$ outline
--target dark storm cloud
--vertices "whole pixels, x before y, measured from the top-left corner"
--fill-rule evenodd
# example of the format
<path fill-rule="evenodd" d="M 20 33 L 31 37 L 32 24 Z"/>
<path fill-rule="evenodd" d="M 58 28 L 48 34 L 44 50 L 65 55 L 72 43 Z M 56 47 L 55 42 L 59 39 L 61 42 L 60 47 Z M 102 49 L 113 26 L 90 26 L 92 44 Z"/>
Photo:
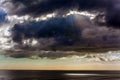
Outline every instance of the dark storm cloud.
<path fill-rule="evenodd" d="M 81 31 L 85 28 L 93 26 L 92 25 L 92 23 L 91 23 L 89 18 L 84 16 L 79 15 L 75 14 L 77 15 L 70 15 L 66 17 L 60 17 L 52 18 L 50 19 L 37 22 L 34 21 L 20 24 L 16 24 L 13 28 L 13 40 L 16 42 L 20 43 L 23 41 L 21 40 L 33 38 L 37 39 L 44 38 L 48 39 L 49 38 L 54 38 L 58 43 L 59 44 L 68 44 L 66 45 L 72 44 L 80 40 L 81 35 Z"/>
<path fill-rule="evenodd" d="M 71 10 L 97 10 L 99 12 L 101 10 L 105 12 L 106 20 L 107 24 L 110 26 L 112 25 L 114 27 L 119 27 L 120 25 L 120 14 L 119 16 L 120 8 L 120 1 L 118 0 L 4 0 L 7 1 L 3 4 L 6 4 L 6 8 L 8 9 L 8 13 L 12 15 L 16 15 L 20 16 L 27 15 L 32 15 L 30 16 L 35 17 L 48 14 L 51 13 L 56 13 L 58 17 L 59 16 L 64 15 L 70 11 Z"/>
<path fill-rule="evenodd" d="M 91 27 L 92 25 L 92 23 L 91 23 L 89 18 L 85 16 L 77 15 L 77 14 L 75 15 L 70 15 L 66 17 L 60 17 L 52 18 L 50 19 L 37 22 L 34 21 L 20 24 L 16 24 L 13 28 L 12 31 L 13 29 L 13 41 L 18 43 L 22 44 L 23 40 L 27 39 L 31 39 L 33 38 L 37 40 L 38 42 L 38 44 L 44 41 L 44 46 L 50 44 L 48 43 L 53 43 L 49 45 L 55 46 L 60 45 L 73 45 L 77 43 L 77 42 L 82 43 L 81 38 L 81 31 L 85 28 Z"/>
<path fill-rule="evenodd" d="M 77 14 L 73 14 L 66 17 L 60 17 L 52 18 L 50 19 L 37 22 L 34 21 L 20 24 L 16 24 L 13 28 L 13 41 L 18 43 L 22 44 L 23 40 L 31 39 L 33 38 L 37 40 L 38 40 L 38 44 L 42 42 L 44 42 L 44 46 L 43 44 L 42 46 L 48 47 L 48 43 L 49 44 L 53 46 L 64 45 L 69 45 L 86 46 L 109 47 L 111 47 L 109 46 L 115 47 L 120 45 L 120 38 L 119 33 L 120 35 L 120 30 L 115 29 L 111 28 L 103 27 L 96 26 L 93 24 L 92 23 L 88 17 Z"/>
<path fill-rule="evenodd" d="M 56 12 L 62 14 L 66 13 L 70 10 L 78 9 L 79 10 L 92 9 L 96 9 L 106 7 L 110 1 L 111 0 L 8 0 L 8 3 L 7 0 L 6 0 L 5 4 L 8 4 L 5 6 L 9 9 L 9 13 L 11 14 L 20 15 L 18 16 L 24 15 L 28 15 L 37 16 L 50 13 Z"/>
<path fill-rule="evenodd" d="M 120 30 L 115 28 L 120 26 L 120 14 L 119 16 L 120 10 L 120 1 L 118 0 L 6 0 L 6 2 L 4 4 L 5 8 L 6 6 L 8 10 L 8 14 L 13 15 L 22 16 L 26 15 L 30 15 L 32 17 L 36 17 L 44 15 L 51 13 L 55 13 L 58 15 L 53 18 L 36 22 L 37 21 L 25 22 L 21 24 L 15 24 L 15 25 L 12 29 L 12 37 L 13 41 L 18 43 L 23 44 L 23 40 L 31 39 L 35 38 L 38 42 L 38 44 L 43 42 L 48 44 L 44 44 L 44 46 L 48 46 L 49 42 L 51 46 L 52 45 L 66 45 L 93 46 L 118 46 L 120 45 L 120 38 L 119 33 L 120 35 Z M 88 18 L 90 17 L 83 16 L 76 14 L 71 15 L 64 17 L 60 15 L 64 15 L 70 11 L 68 10 L 84 10 L 88 12 L 92 10 L 101 14 L 101 12 L 104 14 L 100 15 L 100 21 L 98 20 L 97 19 L 98 23 L 102 24 L 102 26 L 98 25 L 95 21 L 92 21 Z M 112 26 L 113 28 L 110 27 L 110 28 L 106 26 Z M 104 27 L 103 25 L 104 23 Z"/>
<path fill-rule="evenodd" d="M 115 27 L 119 27 L 120 29 L 120 13 L 119 15 L 120 11 L 120 0 L 115 0 L 111 1 L 111 3 L 108 8 L 107 10 L 106 19 L 107 22 L 109 26 L 111 25 Z"/>

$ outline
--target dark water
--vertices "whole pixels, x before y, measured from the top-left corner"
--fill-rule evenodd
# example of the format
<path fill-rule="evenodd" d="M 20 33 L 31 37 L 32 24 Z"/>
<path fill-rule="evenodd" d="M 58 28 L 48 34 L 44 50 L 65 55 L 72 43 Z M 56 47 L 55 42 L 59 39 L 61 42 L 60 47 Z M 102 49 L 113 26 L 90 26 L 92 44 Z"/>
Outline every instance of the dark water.
<path fill-rule="evenodd" d="M 0 73 L 0 80 L 120 80 L 120 71 L 44 71 L 46 70 L 42 71 L 37 71 L 39 70 L 35 71 L 31 71 L 30 70 L 28 71 L 27 71 L 23 70 L 25 71 L 7 70 L 1 70 Z"/>

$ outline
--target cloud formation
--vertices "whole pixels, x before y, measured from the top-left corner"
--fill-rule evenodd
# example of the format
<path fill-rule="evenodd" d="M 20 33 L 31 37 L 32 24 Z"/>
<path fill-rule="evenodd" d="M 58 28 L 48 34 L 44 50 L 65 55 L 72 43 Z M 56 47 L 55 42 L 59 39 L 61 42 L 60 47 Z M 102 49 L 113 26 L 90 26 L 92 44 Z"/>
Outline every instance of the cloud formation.
<path fill-rule="evenodd" d="M 62 14 L 64 13 L 62 12 L 66 13 L 70 10 L 81 10 L 90 9 L 94 9 L 103 8 L 107 6 L 110 1 L 111 0 L 8 0 L 8 3 L 7 0 L 6 0 L 5 4 L 9 11 L 7 11 L 11 14 L 20 15 L 18 16 L 25 15 L 40 16 L 40 15 L 56 12 Z"/>
<path fill-rule="evenodd" d="M 87 11 L 85 10 L 94 10 L 99 11 L 97 12 L 104 11 L 105 13 L 106 21 L 109 26 L 118 27 L 120 26 L 120 21 L 119 23 L 120 19 L 119 21 L 120 17 L 119 15 L 120 9 L 120 1 L 118 0 L 5 0 L 4 5 L 8 11 L 8 13 L 12 15 L 16 15 L 20 16 L 29 15 L 33 17 L 36 17 L 44 15 L 51 13 L 55 13 L 58 15 L 56 16 L 61 16 L 66 14 L 67 13 L 71 10 L 76 10 L 78 11 L 83 10 Z"/>
<path fill-rule="evenodd" d="M 60 17 L 50 18 L 50 19 L 37 22 L 35 21 L 19 24 L 16 24 L 13 28 L 13 39 L 16 43 L 17 42 L 21 43 L 23 39 L 34 38 L 38 39 L 43 38 L 47 38 L 45 39 L 51 38 L 55 38 L 53 39 L 57 40 L 58 44 L 60 43 L 61 44 L 69 44 L 67 45 L 71 44 L 75 43 L 75 42 L 80 40 L 81 33 L 81 29 L 82 30 L 87 27 L 91 27 L 92 26 L 90 22 L 90 19 L 84 16 L 79 15 L 75 14 L 77 15 L 70 15 L 66 17 Z"/>
<path fill-rule="evenodd" d="M 12 29 L 12 37 L 13 41 L 19 44 L 25 44 L 29 45 L 29 43 L 34 42 L 33 39 L 35 39 L 39 45 L 40 46 L 46 46 L 44 47 L 62 45 L 67 45 L 90 46 L 111 46 L 118 47 L 120 44 L 120 38 L 119 33 L 120 35 L 120 30 L 118 29 L 120 26 L 120 14 L 119 16 L 120 8 L 120 1 L 118 0 L 5 0 L 5 2 L 3 4 L 7 11 L 9 16 L 17 16 L 16 19 L 19 15 L 20 17 L 28 15 L 29 17 L 27 22 L 27 20 L 23 20 L 22 23 L 15 24 L 13 28 Z M 91 12 L 91 11 L 96 12 L 96 16 L 97 15 L 94 19 L 89 19 L 89 16 L 84 16 L 79 14 L 75 14 L 67 15 L 65 15 L 71 11 L 76 11 L 80 12 L 84 11 Z M 51 14 L 49 13 L 54 13 L 55 15 L 54 17 L 46 18 L 46 20 L 29 21 L 30 17 L 31 18 L 34 20 L 35 18 L 39 18 L 44 15 Z M 27 43 L 23 40 L 29 40 L 28 43 Z"/>
<path fill-rule="evenodd" d="M 90 21 L 89 17 L 77 14 L 73 14 L 65 17 L 57 17 L 46 20 L 41 21 L 37 22 L 34 21 L 20 24 L 16 24 L 13 28 L 13 41 L 18 43 L 20 44 L 24 44 L 24 40 L 30 39 L 28 40 L 36 39 L 38 42 L 38 44 L 44 42 L 44 46 L 46 47 L 53 46 L 61 46 L 66 45 L 73 46 L 77 45 L 75 46 L 89 46 L 95 47 L 93 46 L 100 47 L 118 47 L 120 44 L 120 38 L 119 33 L 120 35 L 120 30 L 115 29 L 111 28 L 96 26 Z M 39 47 L 43 47 L 43 45 L 39 45 Z M 28 43 L 27 45 L 29 45 Z"/>

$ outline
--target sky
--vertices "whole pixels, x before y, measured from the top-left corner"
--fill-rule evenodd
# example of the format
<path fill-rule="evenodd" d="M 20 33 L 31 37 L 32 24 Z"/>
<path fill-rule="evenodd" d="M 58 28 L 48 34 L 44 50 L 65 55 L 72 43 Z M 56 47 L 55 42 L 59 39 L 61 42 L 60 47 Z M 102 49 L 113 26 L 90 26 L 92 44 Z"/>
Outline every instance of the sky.
<path fill-rule="evenodd" d="M 41 48 L 45 47 L 46 48 L 60 46 L 69 46 L 92 47 L 120 47 L 120 13 L 119 15 L 120 9 L 120 0 L 1 0 L 0 5 L 0 25 L 2 24 L 1 23 L 5 25 L 9 23 L 12 32 L 11 33 L 11 37 L 13 42 L 18 44 L 22 46 L 33 46 L 33 44 L 38 47 Z M 94 15 L 92 19 L 91 16 Z M 13 24 L 11 26 L 10 22 L 11 23 Z M 74 13 L 69 13 L 72 12 Z"/>
<path fill-rule="evenodd" d="M 7 15 L 5 11 L 4 13 L 4 10 L 0 8 L 0 24 L 4 23 L 6 20 L 5 19 L 6 14 Z"/>

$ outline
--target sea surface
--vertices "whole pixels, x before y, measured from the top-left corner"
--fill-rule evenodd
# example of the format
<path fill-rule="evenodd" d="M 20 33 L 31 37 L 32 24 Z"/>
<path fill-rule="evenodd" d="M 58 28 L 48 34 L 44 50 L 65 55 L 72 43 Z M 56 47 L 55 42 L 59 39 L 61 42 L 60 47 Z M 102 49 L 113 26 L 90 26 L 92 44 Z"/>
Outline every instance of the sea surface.
<path fill-rule="evenodd" d="M 120 52 L 119 50 L 117 51 L 99 52 L 100 53 L 94 52 L 95 53 L 89 52 L 84 52 L 66 51 L 33 51 L 31 55 L 27 55 L 25 54 L 30 54 L 31 50 L 30 52 L 22 51 L 18 51 L 12 52 L 12 53 L 7 51 L 7 53 L 3 51 L 1 51 L 0 58 L 0 80 L 120 80 Z"/>
<path fill-rule="evenodd" d="M 30 71 L 25 70 L 19 71 L 21 70 L 0 70 L 0 80 L 120 80 L 120 71 L 49 71 L 45 70 L 47 71 L 43 70 L 45 71 L 39 70 L 34 71 L 28 70 Z"/>

